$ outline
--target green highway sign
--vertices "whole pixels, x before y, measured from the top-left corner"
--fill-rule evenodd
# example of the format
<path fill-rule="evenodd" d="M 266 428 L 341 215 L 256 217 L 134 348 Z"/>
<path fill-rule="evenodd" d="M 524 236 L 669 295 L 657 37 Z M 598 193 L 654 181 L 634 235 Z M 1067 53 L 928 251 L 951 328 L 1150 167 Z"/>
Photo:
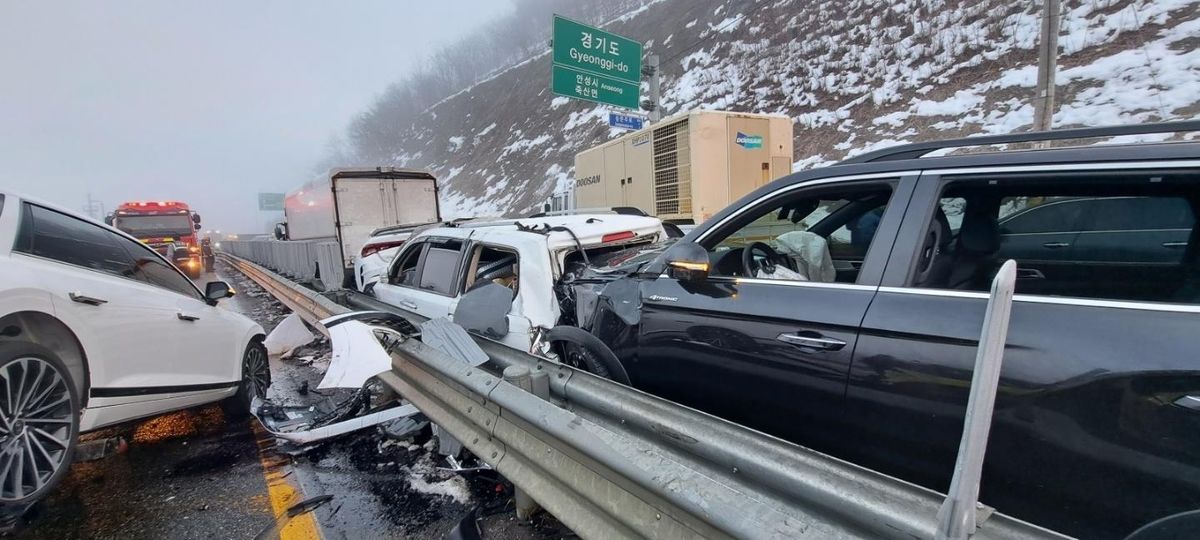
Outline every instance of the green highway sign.
<path fill-rule="evenodd" d="M 559 95 L 634 109 L 638 108 L 640 90 L 642 45 L 635 41 L 555 15 L 553 21 L 553 45 L 552 92 Z"/>
<path fill-rule="evenodd" d="M 284 208 L 284 200 L 285 194 L 281 193 L 258 193 L 258 205 L 260 211 L 282 211 Z"/>
<path fill-rule="evenodd" d="M 563 66 L 555 65 L 553 69 L 552 82 L 552 90 L 554 94 L 634 109 L 638 108 L 639 96 L 639 84 L 616 80 Z"/>

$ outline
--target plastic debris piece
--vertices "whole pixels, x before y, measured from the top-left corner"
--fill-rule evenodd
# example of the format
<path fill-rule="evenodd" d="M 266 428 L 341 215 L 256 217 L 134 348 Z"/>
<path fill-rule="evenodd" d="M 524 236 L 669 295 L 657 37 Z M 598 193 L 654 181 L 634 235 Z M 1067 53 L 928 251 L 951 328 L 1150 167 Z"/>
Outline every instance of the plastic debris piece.
<path fill-rule="evenodd" d="M 391 358 L 381 345 L 370 327 L 362 322 L 352 320 L 328 327 L 332 341 L 332 359 L 324 377 L 317 389 L 338 388 L 360 388 L 371 378 L 391 369 Z"/>
<path fill-rule="evenodd" d="M 463 327 L 443 317 L 443 318 L 432 319 L 421 324 L 422 341 L 427 345 L 465 363 L 476 367 L 488 361 L 489 357 L 478 345 Z"/>
<path fill-rule="evenodd" d="M 270 333 L 265 340 L 264 344 L 269 354 L 287 357 L 296 349 L 313 341 L 315 336 L 307 327 L 298 314 L 292 313 L 281 321 Z"/>

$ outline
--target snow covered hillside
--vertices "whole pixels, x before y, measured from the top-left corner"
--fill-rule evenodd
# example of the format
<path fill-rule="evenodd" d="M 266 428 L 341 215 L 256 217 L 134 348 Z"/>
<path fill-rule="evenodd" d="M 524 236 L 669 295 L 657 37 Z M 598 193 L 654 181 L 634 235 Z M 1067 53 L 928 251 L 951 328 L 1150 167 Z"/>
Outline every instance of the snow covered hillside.
<path fill-rule="evenodd" d="M 899 143 L 1023 129 L 1031 124 L 1040 2 L 1023 0 L 728 0 L 721 2 L 658 0 L 607 24 L 609 30 L 641 40 L 662 59 L 665 104 L 669 113 L 701 107 L 785 114 L 795 119 L 795 170 L 818 166 L 861 152 Z M 571 179 L 575 153 L 619 133 L 605 125 L 608 108 L 553 96 L 549 91 L 550 57 L 544 52 L 441 101 L 393 143 L 395 165 L 432 168 L 443 184 L 443 209 L 447 216 L 500 214 L 525 210 Z M 1064 0 L 1054 128 L 1200 117 L 1200 0 Z"/>

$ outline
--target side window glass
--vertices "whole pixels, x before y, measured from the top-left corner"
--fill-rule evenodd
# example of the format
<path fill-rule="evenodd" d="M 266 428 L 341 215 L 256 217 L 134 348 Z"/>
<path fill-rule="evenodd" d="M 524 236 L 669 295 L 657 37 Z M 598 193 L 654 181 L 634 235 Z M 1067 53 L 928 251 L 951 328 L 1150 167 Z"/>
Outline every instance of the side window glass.
<path fill-rule="evenodd" d="M 3 214 L 5 198 L 3 194 L 0 194 L 0 216 L 4 215 Z"/>
<path fill-rule="evenodd" d="M 134 263 L 134 274 L 136 278 L 156 286 L 182 294 L 189 297 L 200 298 L 200 293 L 188 278 L 183 275 L 173 266 L 164 261 L 154 252 L 146 246 L 118 235 L 110 233 L 116 243 L 120 244 L 129 254 Z"/>
<path fill-rule="evenodd" d="M 123 277 L 133 277 L 134 270 L 132 261 L 124 249 L 114 242 L 109 232 L 100 226 L 52 210 L 29 204 L 25 204 L 27 215 L 19 234 L 23 237 L 16 249 L 38 256 Z"/>
<path fill-rule="evenodd" d="M 495 283 L 508 287 L 513 290 L 515 296 L 519 289 L 519 267 L 517 251 L 489 246 L 479 246 L 474 249 L 470 259 L 468 260 L 463 289 L 464 292 L 489 283 Z"/>
<path fill-rule="evenodd" d="M 417 283 L 417 271 L 421 256 L 426 245 L 423 241 L 413 244 L 401 254 L 402 258 L 393 266 L 393 273 L 390 277 L 390 283 L 402 286 L 415 287 Z"/>
<path fill-rule="evenodd" d="M 1183 230 L 1190 230 L 1195 221 L 1191 208 L 1186 199 L 1175 197 L 1117 197 L 1104 199 L 1094 199 L 1092 207 L 1089 211 L 1089 218 L 1081 230 L 1094 231 Z"/>
<path fill-rule="evenodd" d="M 874 239 L 891 194 L 889 185 L 861 185 L 826 191 L 819 194 L 798 194 L 754 213 L 733 230 L 716 240 L 705 240 L 711 254 L 713 275 L 801 281 L 854 283 L 863 261 Z"/>
<path fill-rule="evenodd" d="M 442 243 L 430 243 L 423 260 L 418 281 L 420 289 L 432 291 L 441 294 L 452 294 L 457 275 L 458 264 L 461 253 L 462 243 L 458 241 L 449 241 Z"/>
<path fill-rule="evenodd" d="M 1140 178 L 1096 184 L 1084 178 L 1025 178 L 1008 182 L 986 179 L 952 182 L 943 187 L 939 209 L 925 237 L 943 239 L 937 246 L 921 246 L 909 282 L 916 287 L 986 292 L 999 266 L 1009 258 L 1018 261 L 1017 294 L 1135 301 L 1200 303 L 1200 249 L 1191 244 L 1197 239 L 1195 209 L 1200 203 L 1200 191 L 1187 174 L 1163 174 L 1153 183 Z M 949 221 L 950 232 L 940 235 L 933 229 Z"/>
<path fill-rule="evenodd" d="M 1079 221 L 1085 211 L 1092 211 L 1088 207 L 1092 201 L 1067 198 L 1053 198 L 1030 196 L 1002 197 L 998 214 L 1002 231 L 1007 234 L 1030 234 L 1072 232 L 1079 230 Z"/>

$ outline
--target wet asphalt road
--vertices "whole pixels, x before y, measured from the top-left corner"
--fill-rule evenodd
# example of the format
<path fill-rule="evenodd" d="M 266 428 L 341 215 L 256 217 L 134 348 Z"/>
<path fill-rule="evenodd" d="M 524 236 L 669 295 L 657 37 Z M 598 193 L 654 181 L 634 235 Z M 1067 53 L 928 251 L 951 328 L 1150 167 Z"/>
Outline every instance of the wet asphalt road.
<path fill-rule="evenodd" d="M 116 538 L 254 538 L 264 531 L 283 540 L 320 536 L 329 539 L 410 538 L 441 538 L 475 507 L 482 510 L 481 524 L 488 538 L 565 538 L 573 534 L 547 515 L 526 523 L 515 519 L 511 504 L 511 486 L 490 472 L 462 475 L 441 471 L 428 428 L 403 439 L 393 439 L 374 427 L 300 452 L 282 451 L 253 419 L 229 423 L 215 404 L 87 434 L 86 438 L 121 436 L 129 442 L 129 451 L 97 461 L 75 464 L 60 488 L 28 513 L 14 539 Z M 304 385 L 315 389 L 329 360 L 329 343 L 322 338 L 283 360 L 272 358 L 272 386 L 267 398 L 279 404 L 312 404 L 321 400 L 340 400 L 349 393 L 303 392 Z M 240 293 L 224 305 L 256 320 L 269 332 L 289 311 L 236 271 L 224 266 L 218 271 Z M 320 495 L 333 495 L 330 501 L 314 511 L 304 524 L 297 519 L 280 533 L 270 532 L 290 503 Z M 197 281 L 216 279 L 211 273 Z"/>

